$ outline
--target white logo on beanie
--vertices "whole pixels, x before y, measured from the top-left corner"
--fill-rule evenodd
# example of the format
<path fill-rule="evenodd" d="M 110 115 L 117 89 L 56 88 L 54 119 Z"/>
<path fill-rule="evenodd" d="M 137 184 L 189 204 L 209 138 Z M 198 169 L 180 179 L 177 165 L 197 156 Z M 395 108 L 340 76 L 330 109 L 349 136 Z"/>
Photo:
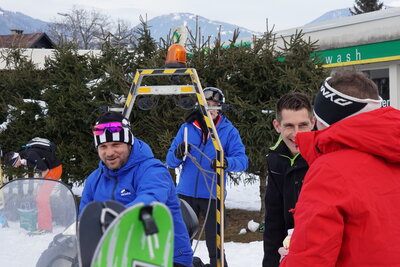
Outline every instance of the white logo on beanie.
<path fill-rule="evenodd" d="M 354 103 L 348 99 L 342 98 L 336 93 L 332 90 L 333 91 L 328 91 L 326 87 L 324 86 L 321 87 L 321 92 L 324 97 L 330 100 L 330 101 L 342 106 L 344 106 Z"/>

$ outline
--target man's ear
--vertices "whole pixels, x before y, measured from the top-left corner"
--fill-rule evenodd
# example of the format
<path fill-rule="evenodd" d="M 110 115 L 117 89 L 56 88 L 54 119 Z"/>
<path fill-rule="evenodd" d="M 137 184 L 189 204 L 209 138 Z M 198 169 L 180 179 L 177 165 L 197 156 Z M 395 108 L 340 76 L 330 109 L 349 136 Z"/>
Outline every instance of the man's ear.
<path fill-rule="evenodd" d="M 314 129 L 316 122 L 316 117 L 314 116 L 312 116 L 311 123 L 311 129 Z"/>
<path fill-rule="evenodd" d="M 278 133 L 282 132 L 281 131 L 280 126 L 280 122 L 279 124 L 278 120 L 274 119 L 273 121 L 273 125 L 275 129 L 277 132 Z"/>

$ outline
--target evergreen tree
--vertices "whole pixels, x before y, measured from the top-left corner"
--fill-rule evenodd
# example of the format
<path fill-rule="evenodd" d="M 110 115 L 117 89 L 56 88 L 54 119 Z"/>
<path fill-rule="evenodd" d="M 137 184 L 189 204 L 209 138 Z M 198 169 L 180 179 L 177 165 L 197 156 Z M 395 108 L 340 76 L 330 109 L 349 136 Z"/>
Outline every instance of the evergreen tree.
<path fill-rule="evenodd" d="M 349 9 L 352 15 L 356 15 L 375 11 L 380 10 L 383 8 L 383 2 L 380 3 L 378 0 L 356 0 L 355 3 L 355 5 L 353 5 L 353 10 L 351 9 Z"/>
<path fill-rule="evenodd" d="M 36 69 L 35 65 L 23 55 L 24 50 L 18 49 L 10 49 L 1 55 L 2 60 L 6 61 L 6 69 L 0 71 L 0 98 L 1 104 L 0 120 L 1 124 L 0 131 L 0 137 L 2 148 L 4 152 L 13 151 L 20 151 L 22 145 L 26 144 L 30 139 L 36 136 L 46 137 L 45 124 L 45 118 L 48 107 L 41 97 L 41 90 L 46 87 L 46 77 L 42 71 Z M 27 174 L 27 169 L 19 169 L 7 168 L 7 173 L 17 177 L 23 176 Z"/>
<path fill-rule="evenodd" d="M 135 30 L 136 39 L 133 45 L 133 50 L 136 52 L 137 58 L 136 60 L 139 68 L 144 68 L 149 65 L 149 61 L 154 57 L 157 51 L 157 44 L 151 36 L 151 32 L 146 20 L 140 16 L 140 23 L 141 21 L 140 27 Z M 163 66 L 158 66 L 161 67 Z"/>
<path fill-rule="evenodd" d="M 45 71 L 47 75 L 47 79 L 50 85 L 44 93 L 43 97 L 49 107 L 46 119 L 46 127 L 47 132 L 52 134 L 50 140 L 57 144 L 57 155 L 61 159 L 63 166 L 63 173 L 62 177 L 64 182 L 69 182 L 80 181 L 90 173 L 90 168 L 96 164 L 96 156 L 91 133 L 91 125 L 88 121 L 88 118 L 91 113 L 100 103 L 104 103 L 102 98 L 96 98 L 96 88 L 93 84 L 96 79 L 91 68 L 89 55 L 79 55 L 77 50 L 64 48 L 57 51 L 52 59 L 47 59 Z"/>

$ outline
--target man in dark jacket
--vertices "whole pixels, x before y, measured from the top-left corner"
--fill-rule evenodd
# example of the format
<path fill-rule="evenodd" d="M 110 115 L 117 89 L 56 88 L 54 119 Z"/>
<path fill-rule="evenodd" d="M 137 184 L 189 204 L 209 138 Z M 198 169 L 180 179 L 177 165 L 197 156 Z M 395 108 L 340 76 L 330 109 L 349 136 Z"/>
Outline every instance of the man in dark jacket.
<path fill-rule="evenodd" d="M 33 146 L 19 152 L 8 152 L 5 156 L 6 163 L 11 166 L 16 168 L 22 166 L 26 166 L 40 171 L 43 178 L 48 179 L 60 180 L 62 173 L 62 165 L 60 160 L 56 156 L 54 150 L 50 149 L 50 146 L 43 145 Z M 34 231 L 30 234 L 41 234 L 52 231 L 52 214 L 50 204 L 50 196 L 56 183 L 44 183 L 39 189 L 36 200 L 38 212 L 38 220 L 37 231 Z M 36 139 L 40 141 L 41 138 L 34 138 Z M 46 139 L 42 139 L 42 140 L 49 141 Z"/>
<path fill-rule="evenodd" d="M 187 118 L 187 122 L 182 125 L 172 143 L 167 155 L 166 161 L 169 168 L 176 168 L 182 165 L 182 169 L 179 178 L 177 189 L 178 195 L 190 204 L 198 217 L 201 213 L 205 218 L 208 213 L 205 229 L 206 240 L 210 261 L 212 267 L 217 266 L 216 259 L 216 185 L 215 176 L 209 174 L 215 173 L 215 149 L 209 136 L 208 130 L 204 130 L 205 127 L 204 116 L 195 111 Z M 240 172 L 246 170 L 248 166 L 248 159 L 245 153 L 245 148 L 243 144 L 238 131 L 224 115 L 220 114 L 218 110 L 211 110 L 210 112 L 213 119 L 224 151 L 226 171 Z M 225 100 L 224 95 L 220 89 L 213 87 L 208 87 L 203 90 L 208 106 L 221 106 Z M 185 158 L 184 151 L 184 129 L 187 128 L 190 157 Z"/>
<path fill-rule="evenodd" d="M 315 120 L 313 116 L 311 104 L 306 95 L 299 93 L 291 93 L 283 96 L 279 99 L 276 105 L 276 118 L 273 122 L 274 127 L 280 136 L 276 144 L 271 148 L 267 157 L 268 169 L 268 182 L 265 200 L 266 213 L 265 218 L 264 245 L 264 252 L 263 267 L 275 267 L 279 266 L 280 257 L 278 250 L 288 233 L 288 230 L 294 227 L 292 211 L 294 208 L 298 198 L 304 177 L 308 169 L 308 165 L 299 153 L 298 149 L 294 142 L 297 132 L 311 131 L 314 126 Z"/>
<path fill-rule="evenodd" d="M 97 120 L 96 124 L 93 128 L 94 140 L 100 159 L 99 167 L 93 172 L 89 176 L 86 180 L 80 204 L 80 212 L 90 201 L 97 201 L 102 202 L 112 199 L 117 201 L 128 207 L 140 203 L 149 204 L 154 201 L 164 203 L 170 210 L 173 218 L 174 230 L 174 267 L 187 267 L 192 265 L 192 259 L 193 253 L 187 231 L 182 216 L 179 202 L 174 185 L 168 170 L 162 162 L 157 159 L 155 159 L 150 147 L 144 142 L 134 137 L 130 129 L 129 122 L 121 113 L 115 112 L 106 112 Z"/>

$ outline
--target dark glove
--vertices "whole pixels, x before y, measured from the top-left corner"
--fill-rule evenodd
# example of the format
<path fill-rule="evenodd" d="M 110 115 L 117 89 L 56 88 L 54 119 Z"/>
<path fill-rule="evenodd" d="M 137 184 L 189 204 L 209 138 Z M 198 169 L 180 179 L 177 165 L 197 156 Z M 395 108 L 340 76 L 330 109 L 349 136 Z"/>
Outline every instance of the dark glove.
<path fill-rule="evenodd" d="M 174 152 L 176 158 L 179 158 L 177 159 L 182 160 L 185 155 L 185 142 L 181 142 L 177 147 Z M 191 148 L 188 144 L 188 151 L 189 153 Z"/>
<path fill-rule="evenodd" d="M 210 168 L 214 170 L 215 172 L 216 168 L 216 159 L 213 159 L 211 162 Z M 224 170 L 228 168 L 228 160 L 227 162 L 226 158 L 224 158 L 224 163 L 223 168 Z"/>

